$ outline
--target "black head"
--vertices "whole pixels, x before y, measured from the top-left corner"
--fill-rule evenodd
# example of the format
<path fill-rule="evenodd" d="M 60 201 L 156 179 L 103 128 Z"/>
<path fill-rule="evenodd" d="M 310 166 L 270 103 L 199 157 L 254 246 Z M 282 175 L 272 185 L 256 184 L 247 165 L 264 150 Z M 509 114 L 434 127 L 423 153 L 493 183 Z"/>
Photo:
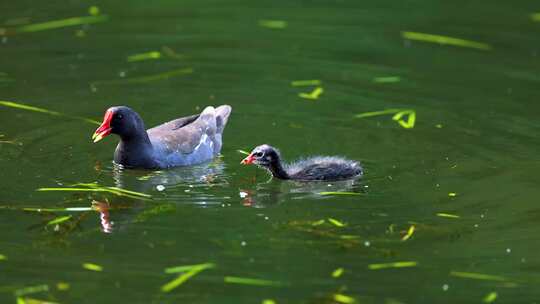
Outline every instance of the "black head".
<path fill-rule="evenodd" d="M 264 144 L 253 149 L 252 152 L 240 163 L 247 165 L 252 163 L 263 167 L 269 167 L 274 164 L 279 163 L 280 159 L 279 151 L 273 147 L 268 145 Z"/>
<path fill-rule="evenodd" d="M 98 129 L 97 129 L 92 137 L 95 143 L 110 134 L 117 134 L 123 139 L 128 140 L 137 136 L 143 132 L 145 132 L 144 123 L 138 114 L 130 108 L 125 106 L 110 107 L 106 112 L 102 123 Z"/>

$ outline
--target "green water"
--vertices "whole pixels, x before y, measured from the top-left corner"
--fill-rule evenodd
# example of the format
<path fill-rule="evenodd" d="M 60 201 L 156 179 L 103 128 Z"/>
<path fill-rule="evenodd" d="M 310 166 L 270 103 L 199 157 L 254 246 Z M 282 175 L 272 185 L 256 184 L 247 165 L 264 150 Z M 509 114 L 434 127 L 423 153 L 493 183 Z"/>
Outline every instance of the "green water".
<path fill-rule="evenodd" d="M 499 303 L 538 303 L 540 281 L 538 179 L 540 142 L 538 121 L 540 25 L 529 16 L 540 9 L 535 1 L 504 2 L 440 1 L 189 1 L 129 1 L 99 4 L 80 1 L 5 1 L 0 4 L 0 23 L 34 23 L 87 15 L 91 4 L 110 17 L 106 22 L 26 33 L 7 32 L 0 44 L 0 100 L 18 102 L 70 115 L 99 120 L 110 105 L 129 105 L 142 115 L 148 127 L 201 110 L 206 105 L 230 104 L 234 109 L 225 132 L 222 157 L 211 164 L 158 172 L 117 170 L 111 164 L 116 138 L 110 137 L 95 145 L 90 138 L 96 126 L 85 121 L 6 107 L 0 109 L 0 154 L 0 253 L 8 258 L 0 261 L 0 298 L 2 303 L 16 303 L 16 291 L 33 285 L 49 289 L 23 296 L 60 303 L 260 303 L 267 298 L 279 303 L 337 303 L 334 294 L 350 296 L 358 303 L 481 303 L 487 295 L 496 291 Z M 363 181 L 326 184 L 298 184 L 273 180 L 259 168 L 241 166 L 239 149 L 248 150 L 265 142 L 279 147 L 287 160 L 313 154 L 345 156 L 363 161 L 366 173 Z M 39 187 L 61 187 L 80 182 L 96 182 L 153 195 L 149 201 L 96 192 L 36 192 Z M 402 30 L 449 36 L 490 44 L 491 51 L 402 39 Z M 163 272 L 168 267 L 209 262 L 216 264 L 170 292 L 162 293 L 160 287 L 179 276 Z M 417 119 L 413 129 L 402 128 L 390 115 L 359 119 L 353 115 L 392 108 L 415 109 Z M 97 211 L 61 212 L 25 211 L 21 208 L 56 208 L 91 207 L 93 200 L 108 206 L 110 224 L 103 227 Z M 325 92 L 314 100 L 299 98 L 298 93 L 310 93 L 315 87 L 292 87 L 290 81 L 320 79 Z M 258 286 L 225 283 L 226 275 L 274 281 L 280 285 Z M 128 56 L 153 51 L 170 54 L 158 59 L 128 63 Z M 415 261 L 415 267 L 370 270 L 369 264 Z M 284 20 L 286 28 L 269 28 L 259 25 L 260 20 Z M 455 276 L 455 271 L 496 276 L 480 280 Z M 144 78 L 191 67 L 192 74 Z M 319 195 L 324 191 L 357 192 L 361 196 Z M 46 223 L 66 214 L 73 217 L 55 226 Z M 83 262 L 103 266 L 102 272 L 84 269 Z M 375 77 L 392 77 L 398 82 L 376 83 Z M 347 224 L 341 228 L 329 222 L 329 217 Z M 412 225 L 416 229 L 406 241 L 401 240 Z M 332 277 L 333 270 L 344 268 L 342 276 Z M 459 218 L 440 217 L 437 213 L 453 214 Z M 59 282 L 68 283 L 70 288 L 57 288 Z M 135 78 L 131 83 L 113 82 Z"/>

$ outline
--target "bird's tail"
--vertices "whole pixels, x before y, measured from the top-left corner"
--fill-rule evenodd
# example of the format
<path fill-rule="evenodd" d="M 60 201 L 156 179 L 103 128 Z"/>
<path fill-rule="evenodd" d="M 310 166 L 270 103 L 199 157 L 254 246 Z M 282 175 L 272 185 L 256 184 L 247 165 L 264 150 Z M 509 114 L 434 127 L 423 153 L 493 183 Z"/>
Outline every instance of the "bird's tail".
<path fill-rule="evenodd" d="M 228 121 L 228 119 L 232 110 L 231 106 L 227 105 L 221 105 L 215 109 L 216 127 L 216 131 L 218 134 L 222 134 L 225 127 Z"/>

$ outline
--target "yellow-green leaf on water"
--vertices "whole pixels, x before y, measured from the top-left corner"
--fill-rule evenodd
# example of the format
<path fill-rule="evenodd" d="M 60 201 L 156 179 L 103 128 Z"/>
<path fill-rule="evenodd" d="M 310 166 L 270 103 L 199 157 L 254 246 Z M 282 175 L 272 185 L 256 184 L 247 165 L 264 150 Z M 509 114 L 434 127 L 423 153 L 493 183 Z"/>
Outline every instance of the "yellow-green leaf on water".
<path fill-rule="evenodd" d="M 17 297 L 17 304 L 26 304 L 26 303 L 24 299 L 25 298 L 19 297 Z"/>
<path fill-rule="evenodd" d="M 100 85 L 128 84 L 135 84 L 146 83 L 154 81 L 164 80 L 181 75 L 185 75 L 193 73 L 193 68 L 184 68 L 151 75 L 130 78 L 109 80 L 101 81 L 96 81 L 92 83 L 93 86 Z"/>
<path fill-rule="evenodd" d="M 458 277 L 463 278 L 479 280 L 496 281 L 506 281 L 508 280 L 504 277 L 495 275 L 484 274 L 480 273 L 462 272 L 458 271 L 450 271 L 450 276 Z"/>
<path fill-rule="evenodd" d="M 92 16 L 96 16 L 100 14 L 100 10 L 98 6 L 91 6 L 90 8 L 89 6 L 88 13 Z"/>
<path fill-rule="evenodd" d="M 351 304 L 356 302 L 354 298 L 343 294 L 334 294 L 333 298 L 335 302 L 346 304 Z"/>
<path fill-rule="evenodd" d="M 63 222 L 67 221 L 72 218 L 72 215 L 66 215 L 68 216 L 64 216 L 58 217 L 48 222 L 47 225 L 54 225 L 59 224 Z"/>
<path fill-rule="evenodd" d="M 385 76 L 383 77 L 375 77 L 373 80 L 373 82 L 378 83 L 393 83 L 400 82 L 400 77 L 396 76 Z"/>
<path fill-rule="evenodd" d="M 8 259 L 6 255 L 0 254 L 0 261 L 3 261 Z"/>
<path fill-rule="evenodd" d="M 266 19 L 262 19 L 258 21 L 259 26 L 274 29 L 283 29 L 287 27 L 288 25 L 288 23 L 286 21 L 282 20 L 274 20 Z"/>
<path fill-rule="evenodd" d="M 332 192 L 326 191 L 328 192 L 319 192 L 320 195 L 347 195 L 358 196 L 362 195 L 361 193 L 351 192 Z"/>
<path fill-rule="evenodd" d="M 70 289 L 70 284 L 66 282 L 58 282 L 56 285 L 57 289 L 60 291 L 66 291 Z"/>
<path fill-rule="evenodd" d="M 150 199 L 153 197 L 148 194 L 133 191 L 116 187 L 101 186 L 97 184 L 91 183 L 79 183 L 72 185 L 75 187 L 51 187 L 39 188 L 35 191 L 56 191 L 79 192 L 105 192 L 113 194 L 120 196 L 124 196 L 139 199 Z"/>
<path fill-rule="evenodd" d="M 460 216 L 452 214 L 444 213 L 437 213 L 436 215 L 440 217 L 453 218 L 460 218 Z"/>
<path fill-rule="evenodd" d="M 276 302 L 274 300 L 270 299 L 265 299 L 260 303 L 263 304 L 276 304 Z"/>
<path fill-rule="evenodd" d="M 341 267 L 336 269 L 332 272 L 331 276 L 334 278 L 337 278 L 341 276 L 344 272 L 344 268 Z"/>
<path fill-rule="evenodd" d="M 142 61 L 147 60 L 158 59 L 162 57 L 162 56 L 161 52 L 157 51 L 153 51 L 149 52 L 131 55 L 127 57 L 127 61 L 130 62 Z"/>
<path fill-rule="evenodd" d="M 103 271 L 103 267 L 99 265 L 91 263 L 83 263 L 82 266 L 85 269 L 92 271 L 100 272 Z"/>
<path fill-rule="evenodd" d="M 311 223 L 313 227 L 314 226 L 319 226 L 325 223 L 325 220 L 324 219 L 320 219 L 322 220 L 315 221 Z"/>
<path fill-rule="evenodd" d="M 401 109 L 387 109 L 385 110 L 377 111 L 360 113 L 355 115 L 356 118 L 364 118 L 377 116 L 384 115 L 394 114 L 405 110 Z"/>
<path fill-rule="evenodd" d="M 497 298 L 498 296 L 497 292 L 491 292 L 485 296 L 482 301 L 485 303 L 490 303 L 494 302 Z"/>
<path fill-rule="evenodd" d="M 319 98 L 321 94 L 325 93 L 324 92 L 324 89 L 321 87 L 316 87 L 312 92 L 308 93 L 299 93 L 298 96 L 305 99 L 309 99 L 314 100 Z"/>
<path fill-rule="evenodd" d="M 43 292 L 48 292 L 49 290 L 49 286 L 45 284 L 41 284 L 41 285 L 30 286 L 21 288 L 14 291 L 15 296 L 20 297 L 30 294 L 38 293 Z"/>
<path fill-rule="evenodd" d="M 449 198 L 450 197 L 454 197 L 457 196 L 457 193 L 452 192 L 448 193 Z"/>
<path fill-rule="evenodd" d="M 415 226 L 413 225 L 411 225 L 408 230 L 406 234 L 403 236 L 401 240 L 403 241 L 407 241 L 413 234 L 415 230 Z"/>
<path fill-rule="evenodd" d="M 25 302 L 22 303 L 29 304 L 60 304 L 57 302 L 47 301 L 33 298 L 25 297 L 21 299 Z M 19 301 L 19 298 L 16 300 Z M 18 301 L 17 303 L 19 303 Z"/>
<path fill-rule="evenodd" d="M 420 41 L 425 42 L 435 43 L 443 45 L 449 45 L 463 47 L 472 48 L 482 50 L 491 50 L 492 48 L 489 44 L 468 40 L 446 36 L 422 33 L 417 32 L 403 31 L 401 33 L 403 38 L 410 40 Z"/>
<path fill-rule="evenodd" d="M 175 273 L 190 271 L 194 269 L 198 269 L 202 270 L 211 268 L 215 268 L 215 264 L 211 263 L 204 263 L 202 264 L 187 265 L 179 266 L 169 267 L 164 270 L 164 272 L 168 274 Z"/>
<path fill-rule="evenodd" d="M 338 227 L 344 227 L 347 225 L 342 222 L 336 219 L 330 218 L 328 218 L 328 221 L 332 224 Z"/>
<path fill-rule="evenodd" d="M 224 277 L 224 281 L 225 283 L 238 284 L 248 285 L 261 286 L 280 286 L 283 284 L 280 282 L 267 280 L 251 278 L 241 277 L 230 276 L 226 276 Z"/>
<path fill-rule="evenodd" d="M 167 293 L 181 285 L 191 278 L 193 277 L 205 269 L 212 268 L 214 264 L 208 263 L 205 264 L 195 265 L 190 265 L 191 268 L 186 272 L 180 275 L 175 279 L 166 284 L 161 287 L 161 291 Z"/>
<path fill-rule="evenodd" d="M 370 264 L 368 265 L 368 269 L 373 270 L 385 269 L 390 268 L 398 268 L 413 267 L 417 266 L 418 263 L 414 261 L 400 261 L 402 262 L 384 263 L 374 264 Z"/>
<path fill-rule="evenodd" d="M 71 118 L 75 119 L 79 119 L 90 123 L 99 125 L 101 123 L 100 122 L 90 119 L 82 117 L 66 115 L 55 111 L 51 111 L 46 109 L 41 108 L 32 106 L 26 104 L 18 103 L 10 101 L 0 101 L 0 105 L 13 108 L 30 111 L 36 112 L 43 113 L 56 116 L 62 116 Z"/>
<path fill-rule="evenodd" d="M 104 22 L 108 20 L 108 15 L 98 15 L 96 16 L 92 16 L 74 17 L 70 18 L 39 23 L 30 24 L 21 26 L 16 28 L 16 32 L 35 32 L 54 29 L 85 24 L 90 24 Z"/>
<path fill-rule="evenodd" d="M 238 152 L 245 155 L 249 155 L 250 153 L 244 150 L 242 150 L 238 149 L 237 152 Z"/>
<path fill-rule="evenodd" d="M 401 126 L 407 129 L 413 128 L 415 124 L 416 118 L 416 112 L 413 110 L 406 110 L 396 113 L 392 118 L 393 120 L 398 122 Z M 406 115 L 408 115 L 406 121 L 401 119 Z"/>
<path fill-rule="evenodd" d="M 295 81 L 291 81 L 291 86 L 295 87 L 304 86 L 319 86 L 323 83 L 322 82 L 321 80 L 293 80 Z"/>

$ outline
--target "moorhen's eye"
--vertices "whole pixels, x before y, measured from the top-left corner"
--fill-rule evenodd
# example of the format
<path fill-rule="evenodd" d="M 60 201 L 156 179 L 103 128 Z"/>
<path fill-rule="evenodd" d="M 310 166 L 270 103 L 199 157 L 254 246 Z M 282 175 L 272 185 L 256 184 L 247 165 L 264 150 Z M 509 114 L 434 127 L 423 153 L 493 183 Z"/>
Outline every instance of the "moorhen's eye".
<path fill-rule="evenodd" d="M 262 157 L 263 155 L 263 153 L 261 152 L 258 152 L 254 153 L 254 156 L 257 157 Z"/>
<path fill-rule="evenodd" d="M 120 120 L 123 119 L 123 115 L 122 114 L 118 114 L 117 113 L 116 118 Z"/>

